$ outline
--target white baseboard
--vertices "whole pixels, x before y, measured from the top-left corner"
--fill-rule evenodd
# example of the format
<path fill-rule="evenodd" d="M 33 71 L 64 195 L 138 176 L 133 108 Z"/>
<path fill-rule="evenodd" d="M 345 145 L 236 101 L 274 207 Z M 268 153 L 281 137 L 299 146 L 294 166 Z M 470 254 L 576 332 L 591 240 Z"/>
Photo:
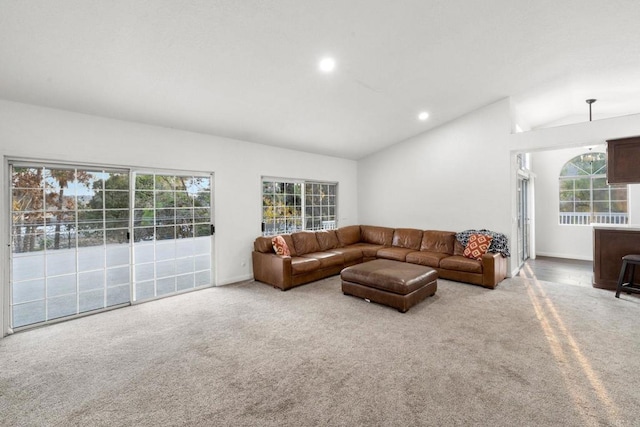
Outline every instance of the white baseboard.
<path fill-rule="evenodd" d="M 224 280 L 222 280 L 216 285 L 218 286 L 222 286 L 250 280 L 254 279 L 252 274 L 247 274 L 249 275 L 245 275 L 228 278 Z"/>
<path fill-rule="evenodd" d="M 589 261 L 593 261 L 593 260 L 592 256 L 588 256 L 571 254 L 561 253 L 557 253 L 543 252 L 537 251 L 535 256 L 544 256 L 549 257 L 560 258 L 580 260 Z"/>

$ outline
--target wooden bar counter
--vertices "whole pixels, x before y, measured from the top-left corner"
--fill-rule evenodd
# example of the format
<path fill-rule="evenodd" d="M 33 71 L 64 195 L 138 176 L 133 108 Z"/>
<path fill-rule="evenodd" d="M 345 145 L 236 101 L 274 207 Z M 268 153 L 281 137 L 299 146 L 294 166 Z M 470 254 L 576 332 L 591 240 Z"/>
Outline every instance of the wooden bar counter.
<path fill-rule="evenodd" d="M 594 272 L 593 283 L 593 287 L 602 289 L 615 290 L 620 272 L 622 261 L 622 257 L 629 254 L 640 254 L 640 228 L 624 227 L 604 227 L 594 227 L 594 259 L 593 266 Z M 636 269 L 635 278 L 635 282 L 640 282 L 640 269 Z"/>

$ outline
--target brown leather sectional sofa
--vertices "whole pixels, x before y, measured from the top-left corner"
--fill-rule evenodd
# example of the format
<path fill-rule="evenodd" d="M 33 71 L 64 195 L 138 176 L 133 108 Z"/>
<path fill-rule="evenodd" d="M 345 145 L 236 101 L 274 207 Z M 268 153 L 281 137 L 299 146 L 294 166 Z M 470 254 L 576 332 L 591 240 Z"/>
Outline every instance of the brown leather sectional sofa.
<path fill-rule="evenodd" d="M 493 288 L 506 277 L 507 259 L 499 253 L 485 253 L 480 261 L 468 258 L 463 256 L 464 247 L 456 240 L 456 232 L 402 228 L 397 229 L 384 227 L 363 225 L 354 225 L 331 230 L 297 232 L 283 236 L 291 253 L 290 257 L 276 255 L 272 246 L 272 237 L 258 237 L 254 243 L 254 250 L 252 254 L 254 279 L 284 290 L 306 283 L 337 274 L 344 268 L 348 266 L 380 258 L 406 262 L 423 265 L 436 269 L 440 278 L 480 285 L 489 288 Z"/>

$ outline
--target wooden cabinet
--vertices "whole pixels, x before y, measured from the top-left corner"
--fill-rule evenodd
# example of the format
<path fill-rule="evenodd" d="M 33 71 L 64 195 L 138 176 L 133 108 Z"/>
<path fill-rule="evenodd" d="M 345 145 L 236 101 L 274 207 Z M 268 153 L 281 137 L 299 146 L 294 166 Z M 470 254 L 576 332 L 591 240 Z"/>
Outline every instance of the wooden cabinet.
<path fill-rule="evenodd" d="M 640 183 L 640 136 L 635 137 L 607 140 L 607 181 L 611 184 Z"/>
<path fill-rule="evenodd" d="M 593 287 L 605 289 L 615 290 L 617 283 L 622 263 L 622 257 L 629 254 L 640 254 L 640 229 L 630 228 L 594 227 L 594 261 L 593 266 L 594 272 Z M 640 284 L 640 269 L 636 269 L 635 276 L 635 282 Z"/>

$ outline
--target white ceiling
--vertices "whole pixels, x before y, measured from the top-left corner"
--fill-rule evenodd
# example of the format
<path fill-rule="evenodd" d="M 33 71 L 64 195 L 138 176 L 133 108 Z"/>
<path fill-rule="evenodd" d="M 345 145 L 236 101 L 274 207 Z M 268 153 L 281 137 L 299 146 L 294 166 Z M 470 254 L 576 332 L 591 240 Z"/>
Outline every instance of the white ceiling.
<path fill-rule="evenodd" d="M 9 100 L 228 137 L 316 153 L 357 159 L 510 95 L 532 127 L 588 119 L 587 98 L 597 98 L 593 119 L 640 112 L 640 0 L 488 0 L 323 0 L 0 0 L 0 98 Z M 330 76 L 317 72 L 317 61 L 328 53 L 337 59 L 337 69 Z M 432 115 L 425 123 L 415 118 L 424 109 Z"/>

